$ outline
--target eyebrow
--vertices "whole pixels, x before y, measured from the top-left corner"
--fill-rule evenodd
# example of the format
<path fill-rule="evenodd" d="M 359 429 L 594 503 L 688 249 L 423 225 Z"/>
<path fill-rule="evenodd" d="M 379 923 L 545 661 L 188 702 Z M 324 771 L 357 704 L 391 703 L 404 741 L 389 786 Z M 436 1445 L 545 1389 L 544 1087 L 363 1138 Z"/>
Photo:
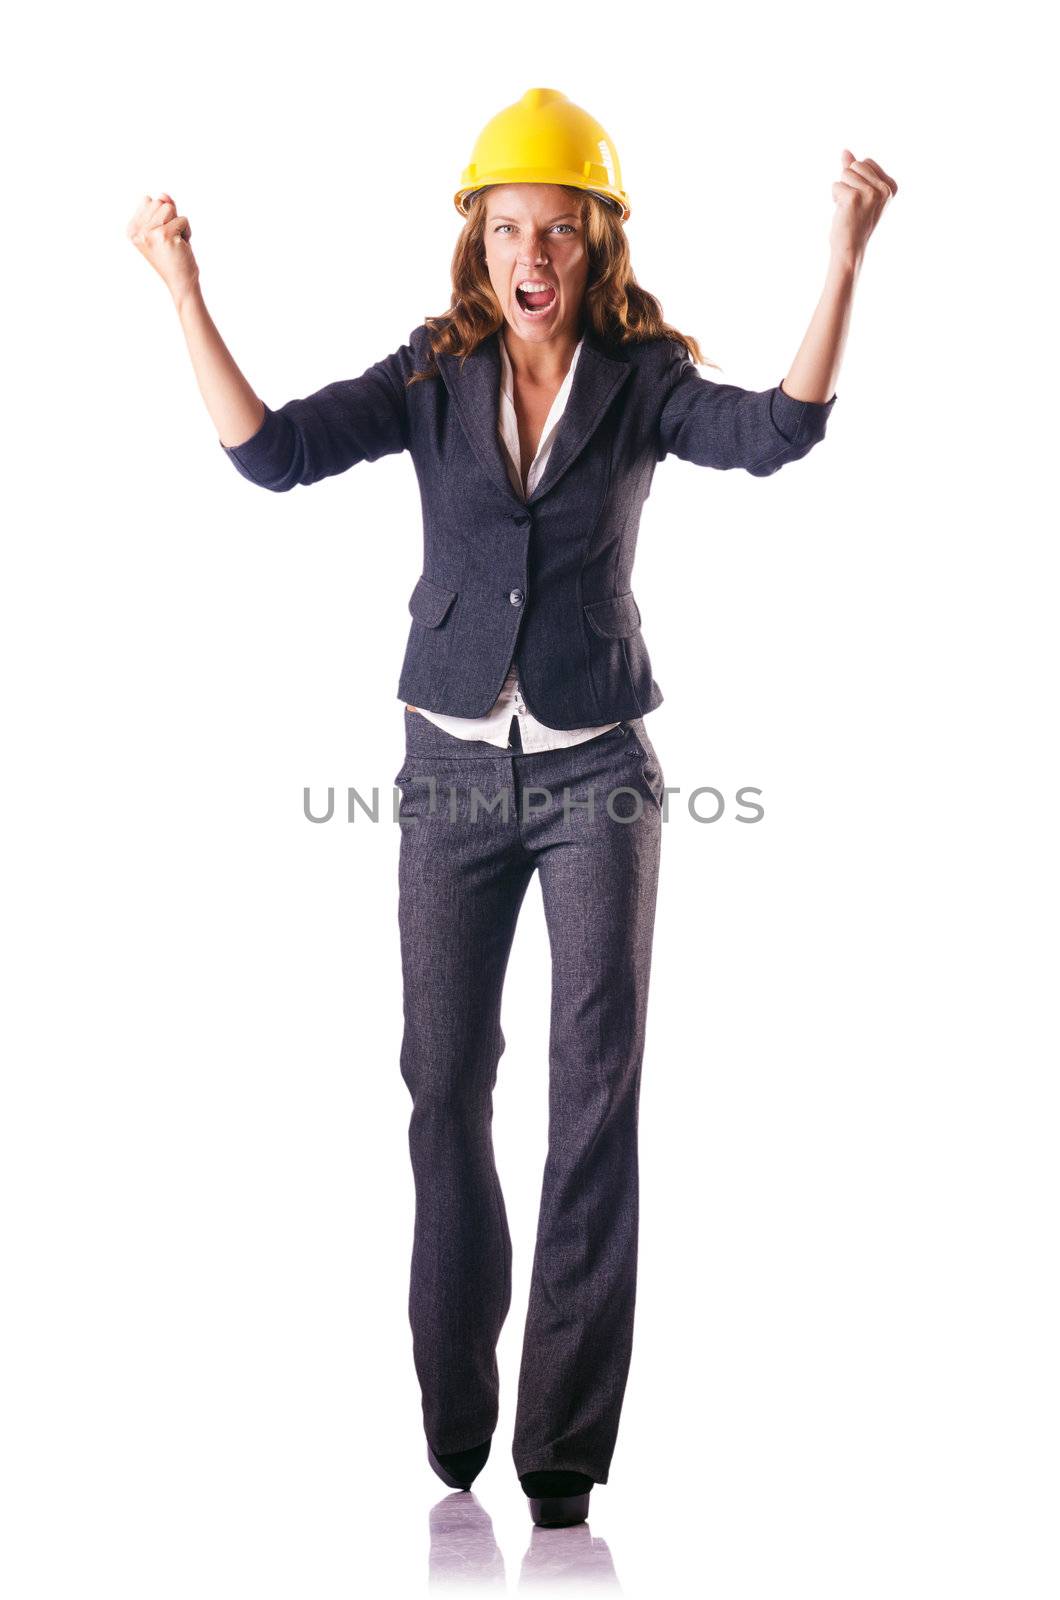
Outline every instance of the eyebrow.
<path fill-rule="evenodd" d="M 573 211 L 568 211 L 557 215 L 550 219 L 550 223 L 572 217 L 577 218 L 579 214 Z M 500 214 L 496 214 L 487 219 L 492 222 L 501 221 L 516 223 L 518 219 Z"/>

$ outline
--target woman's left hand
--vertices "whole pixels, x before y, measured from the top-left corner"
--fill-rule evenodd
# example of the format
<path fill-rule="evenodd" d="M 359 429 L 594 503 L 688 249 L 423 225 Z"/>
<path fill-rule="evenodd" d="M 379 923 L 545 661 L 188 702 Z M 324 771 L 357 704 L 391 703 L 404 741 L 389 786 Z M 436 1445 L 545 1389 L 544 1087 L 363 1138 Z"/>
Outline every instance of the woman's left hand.
<path fill-rule="evenodd" d="M 871 157 L 856 161 L 851 150 L 844 149 L 842 153 L 843 169 L 842 178 L 832 184 L 832 192 L 836 205 L 830 236 L 832 254 L 850 256 L 860 261 L 870 236 L 890 199 L 897 193 L 897 183 Z"/>

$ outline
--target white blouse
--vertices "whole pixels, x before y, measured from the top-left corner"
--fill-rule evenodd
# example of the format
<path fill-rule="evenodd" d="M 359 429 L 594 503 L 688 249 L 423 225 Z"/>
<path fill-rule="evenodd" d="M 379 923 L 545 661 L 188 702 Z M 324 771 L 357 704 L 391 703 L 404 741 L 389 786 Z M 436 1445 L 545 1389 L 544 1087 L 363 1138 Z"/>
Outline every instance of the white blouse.
<path fill-rule="evenodd" d="M 514 659 L 496 702 L 484 716 L 471 718 L 450 716 L 414 707 L 420 713 L 456 737 L 485 740 L 507 749 L 511 716 L 518 715 L 523 752 L 529 752 L 569 746 L 589 739 L 619 724 L 613 722 L 597 726 L 566 730 L 550 729 L 529 713 L 519 689 L 517 663 Z M 505 451 L 510 479 L 521 500 L 531 495 L 545 470 L 559 424 L 568 400 L 584 337 L 577 344 L 567 373 L 547 417 L 535 455 L 528 472 L 525 496 L 520 477 L 520 449 L 512 367 L 503 336 L 499 336 L 501 375 L 499 402 L 498 429 Z"/>

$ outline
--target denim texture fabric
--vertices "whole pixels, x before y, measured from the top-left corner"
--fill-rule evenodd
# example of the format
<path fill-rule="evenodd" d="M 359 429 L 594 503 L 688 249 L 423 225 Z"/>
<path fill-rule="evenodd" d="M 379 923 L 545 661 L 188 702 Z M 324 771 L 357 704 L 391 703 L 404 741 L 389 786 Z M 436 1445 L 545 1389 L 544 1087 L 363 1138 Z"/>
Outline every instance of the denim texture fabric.
<path fill-rule="evenodd" d="M 467 1449 L 494 1434 L 499 1408 L 497 1342 L 511 1303 L 512 1246 L 492 1143 L 492 1096 L 505 1043 L 501 1027 L 502 989 L 519 911 L 534 872 L 539 875 L 552 961 L 548 1142 L 522 1351 L 512 1452 L 517 1473 L 564 1468 L 607 1482 L 631 1357 L 637 1272 L 639 1095 L 661 843 L 663 774 L 641 719 L 633 719 L 576 746 L 529 753 L 451 735 L 415 712 L 405 711 L 406 757 L 394 780 L 400 791 L 399 921 L 405 1006 L 400 1068 L 412 1099 L 409 1137 L 416 1201 L 408 1308 L 426 1437 L 438 1453 Z"/>
<path fill-rule="evenodd" d="M 410 624 L 397 692 L 401 700 L 422 709 L 460 717 L 483 717 L 494 704 L 517 651 L 522 695 L 531 714 L 549 728 L 567 730 L 641 717 L 663 702 L 654 677 L 631 580 L 640 520 L 657 464 L 669 454 L 703 466 L 767 476 L 806 455 L 823 437 L 836 395 L 824 403 L 795 400 L 779 385 L 757 392 L 703 378 L 681 345 L 665 337 L 622 346 L 603 339 L 589 325 L 545 471 L 524 502 L 513 486 L 497 426 L 501 373 L 498 333 L 489 334 L 466 358 L 439 355 L 434 376 L 406 387 L 411 374 L 431 367 L 427 327 L 421 324 L 398 350 L 363 373 L 266 412 L 258 432 L 238 447 L 221 447 L 244 478 L 280 493 L 389 454 L 410 451 L 419 482 L 423 516 L 423 566 L 409 597 Z M 367 557 L 394 533 L 390 527 L 363 530 Z M 690 530 L 673 529 L 675 548 L 682 548 Z"/>

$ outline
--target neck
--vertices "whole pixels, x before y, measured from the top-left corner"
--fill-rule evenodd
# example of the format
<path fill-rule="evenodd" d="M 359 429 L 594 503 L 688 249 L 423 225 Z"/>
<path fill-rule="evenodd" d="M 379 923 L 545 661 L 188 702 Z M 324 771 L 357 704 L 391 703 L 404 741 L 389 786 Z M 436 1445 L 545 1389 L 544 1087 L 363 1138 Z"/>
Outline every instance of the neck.
<path fill-rule="evenodd" d="M 566 376 L 581 335 L 581 329 L 560 331 L 545 341 L 525 341 L 506 323 L 500 332 L 516 379 L 527 384 L 545 387 L 559 385 Z"/>

